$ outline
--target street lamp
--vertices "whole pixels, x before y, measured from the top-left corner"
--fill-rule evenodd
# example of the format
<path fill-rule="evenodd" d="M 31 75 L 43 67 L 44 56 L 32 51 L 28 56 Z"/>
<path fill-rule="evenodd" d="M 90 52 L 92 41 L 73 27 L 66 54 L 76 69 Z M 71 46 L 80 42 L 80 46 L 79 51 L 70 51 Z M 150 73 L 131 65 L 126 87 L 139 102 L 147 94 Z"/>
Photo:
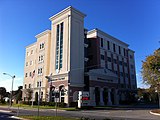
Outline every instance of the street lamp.
<path fill-rule="evenodd" d="M 3 75 L 7 75 L 11 77 L 12 79 L 12 83 L 10 96 L 10 108 L 12 105 L 12 96 L 13 88 L 13 84 L 15 76 L 14 74 L 13 76 L 7 73 L 3 73 Z"/>

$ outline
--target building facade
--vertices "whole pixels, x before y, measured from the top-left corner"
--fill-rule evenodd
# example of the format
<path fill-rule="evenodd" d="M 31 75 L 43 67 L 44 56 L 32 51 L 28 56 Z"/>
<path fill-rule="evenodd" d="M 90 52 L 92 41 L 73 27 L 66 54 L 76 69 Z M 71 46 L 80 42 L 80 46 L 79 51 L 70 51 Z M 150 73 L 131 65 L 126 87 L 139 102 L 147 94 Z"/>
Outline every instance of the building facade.
<path fill-rule="evenodd" d="M 33 44 L 26 47 L 26 52 L 24 72 L 25 76 L 23 86 L 24 86 L 23 93 L 23 100 L 27 100 L 27 90 L 29 89 L 33 90 L 32 96 L 33 94 L 32 100 L 34 101 L 36 97 L 35 96 L 40 94 L 40 99 L 43 101 L 47 101 L 54 102 L 56 96 L 55 92 L 59 92 L 58 101 L 63 102 L 69 105 L 73 102 L 77 102 L 78 96 L 78 91 L 90 91 L 90 99 L 91 105 L 106 105 L 119 104 L 120 101 L 124 101 L 128 99 L 128 95 L 134 95 L 137 89 L 135 71 L 134 51 L 130 50 L 128 47 L 129 45 L 117 39 L 98 29 L 94 29 L 90 31 L 84 28 L 84 17 L 87 16 L 83 13 L 70 6 L 50 18 L 51 22 L 51 30 L 47 30 L 37 35 L 36 34 L 37 41 Z"/>

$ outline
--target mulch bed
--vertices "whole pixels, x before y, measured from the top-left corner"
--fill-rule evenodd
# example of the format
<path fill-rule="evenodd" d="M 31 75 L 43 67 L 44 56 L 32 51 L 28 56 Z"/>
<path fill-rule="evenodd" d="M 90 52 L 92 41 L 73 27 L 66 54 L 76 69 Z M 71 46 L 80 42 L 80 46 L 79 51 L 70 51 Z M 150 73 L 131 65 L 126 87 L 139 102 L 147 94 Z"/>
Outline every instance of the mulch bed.
<path fill-rule="evenodd" d="M 155 113 L 159 113 L 160 115 L 160 109 L 155 109 L 157 110 L 152 110 L 151 112 Z"/>

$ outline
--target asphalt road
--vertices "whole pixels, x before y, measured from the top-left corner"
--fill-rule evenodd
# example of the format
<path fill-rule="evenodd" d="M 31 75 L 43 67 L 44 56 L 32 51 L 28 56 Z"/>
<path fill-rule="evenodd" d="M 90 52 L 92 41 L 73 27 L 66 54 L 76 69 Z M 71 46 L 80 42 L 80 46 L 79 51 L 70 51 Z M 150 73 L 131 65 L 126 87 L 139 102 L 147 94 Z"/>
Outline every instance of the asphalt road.
<path fill-rule="evenodd" d="M 0 120 L 17 120 L 14 118 L 12 118 L 12 114 L 11 113 L 7 113 L 3 112 L 0 111 Z"/>
<path fill-rule="evenodd" d="M 153 106 L 148 105 L 144 105 L 142 106 L 136 107 L 116 108 L 111 109 L 97 110 L 90 110 L 72 111 L 62 111 L 58 110 L 57 116 L 73 117 L 77 118 L 86 117 L 98 120 L 102 120 L 106 118 L 110 118 L 114 120 L 160 120 L 160 116 L 151 115 L 149 112 L 151 111 L 149 110 L 156 108 Z M 38 115 L 38 113 L 37 109 L 29 110 L 24 109 L 20 109 L 19 111 L 19 115 Z M 39 115 L 44 116 L 53 116 L 55 115 L 55 111 L 54 109 L 50 110 L 43 109 L 43 110 L 41 109 L 39 113 Z M 11 113 L 16 116 L 17 115 L 16 111 L 18 110 L 14 108 L 11 109 L 15 113 Z M 1 108 L 0 106 L 0 109 L 8 109 L 6 108 Z"/>

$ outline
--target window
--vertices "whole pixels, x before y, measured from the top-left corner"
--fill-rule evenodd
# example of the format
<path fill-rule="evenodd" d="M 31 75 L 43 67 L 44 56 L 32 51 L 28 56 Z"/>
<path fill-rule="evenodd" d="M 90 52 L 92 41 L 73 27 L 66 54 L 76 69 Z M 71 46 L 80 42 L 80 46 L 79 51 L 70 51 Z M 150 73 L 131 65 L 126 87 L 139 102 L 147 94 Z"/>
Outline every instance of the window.
<path fill-rule="evenodd" d="M 110 62 L 111 62 L 111 57 L 107 57 L 107 61 Z"/>
<path fill-rule="evenodd" d="M 41 82 L 40 80 L 39 85 L 41 88 Z"/>
<path fill-rule="evenodd" d="M 107 41 L 107 47 L 109 51 L 110 49 L 110 43 L 111 42 Z"/>
<path fill-rule="evenodd" d="M 121 47 L 119 45 L 119 54 L 121 54 Z"/>
<path fill-rule="evenodd" d="M 126 56 L 126 51 L 124 47 L 123 52 L 124 50 L 124 56 Z"/>
<path fill-rule="evenodd" d="M 28 66 L 28 62 L 26 62 L 26 66 Z"/>
<path fill-rule="evenodd" d="M 34 64 L 33 63 L 33 61 L 30 61 L 30 65 Z"/>
<path fill-rule="evenodd" d="M 29 88 L 31 88 L 31 84 L 29 84 Z"/>
<path fill-rule="evenodd" d="M 116 52 L 116 47 L 114 43 L 113 46 L 113 51 Z"/>
<path fill-rule="evenodd" d="M 24 87 L 26 90 L 27 85 L 25 83 Z"/>
<path fill-rule="evenodd" d="M 38 62 L 42 62 L 44 59 L 44 55 L 40 55 L 38 60 L 40 61 Z"/>
<path fill-rule="evenodd" d="M 101 59 L 104 60 L 104 55 L 101 55 Z"/>
<path fill-rule="evenodd" d="M 30 72 L 30 78 L 32 76 L 32 72 Z"/>
<path fill-rule="evenodd" d="M 40 45 L 40 49 L 44 49 L 44 43 L 41 43 Z"/>
<path fill-rule="evenodd" d="M 27 56 L 29 56 L 29 52 L 27 52 Z"/>
<path fill-rule="evenodd" d="M 43 70 L 41 69 L 43 68 L 38 68 L 38 75 L 41 75 Z"/>
<path fill-rule="evenodd" d="M 125 62 L 124 61 L 124 66 L 127 67 L 127 63 Z"/>
<path fill-rule="evenodd" d="M 44 43 L 42 43 L 41 46 L 42 50 L 44 47 Z"/>
<path fill-rule="evenodd" d="M 125 74 L 126 78 L 130 77 L 129 76 L 128 73 Z"/>
<path fill-rule="evenodd" d="M 94 59 L 93 58 L 93 55 L 89 55 L 88 58 L 90 60 Z"/>
<path fill-rule="evenodd" d="M 130 55 L 130 59 L 133 59 L 133 57 L 134 56 Z"/>
<path fill-rule="evenodd" d="M 101 38 L 101 47 L 103 47 L 103 38 Z"/>
<path fill-rule="evenodd" d="M 31 54 L 33 54 L 33 50 L 31 50 Z"/>
<path fill-rule="evenodd" d="M 134 73 L 133 75 L 132 73 L 131 78 L 134 79 L 135 77 Z"/>
<path fill-rule="evenodd" d="M 135 67 L 133 65 L 129 65 L 131 66 L 131 70 L 132 69 Z"/>
<path fill-rule="evenodd" d="M 63 29 L 64 25 L 63 27 L 63 21 L 62 23 L 57 25 L 57 31 L 56 36 L 57 34 L 56 38 L 57 42 L 56 40 L 56 69 L 58 69 L 62 68 L 62 64 L 63 52 Z"/>
<path fill-rule="evenodd" d="M 122 76 L 124 75 L 123 72 L 120 72 L 120 76 L 124 77 Z"/>
<path fill-rule="evenodd" d="M 37 87 L 39 87 L 39 82 L 37 82 Z"/>
<path fill-rule="evenodd" d="M 115 59 L 113 59 L 114 63 L 117 64 L 117 60 Z"/>
<path fill-rule="evenodd" d="M 25 73 L 25 77 L 27 77 L 27 73 Z"/>
<path fill-rule="evenodd" d="M 119 65 L 122 65 L 124 63 L 121 61 L 119 61 Z"/>

